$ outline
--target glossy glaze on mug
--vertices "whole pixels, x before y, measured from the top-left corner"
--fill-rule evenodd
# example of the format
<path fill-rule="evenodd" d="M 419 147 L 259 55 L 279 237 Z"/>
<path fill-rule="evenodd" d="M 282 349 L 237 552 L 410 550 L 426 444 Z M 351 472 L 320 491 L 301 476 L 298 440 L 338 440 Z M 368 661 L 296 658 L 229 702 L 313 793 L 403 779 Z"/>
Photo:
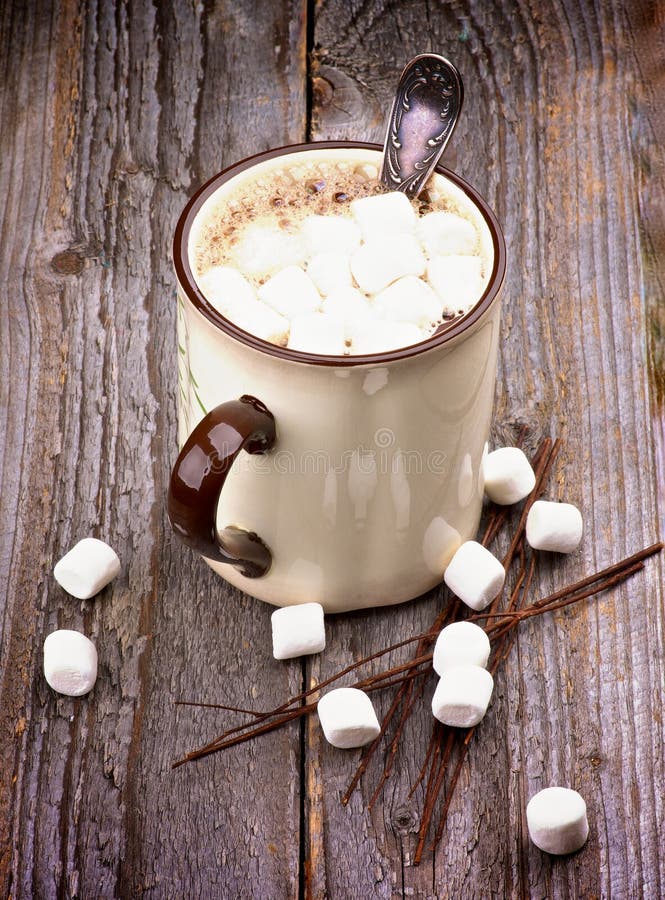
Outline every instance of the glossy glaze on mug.
<path fill-rule="evenodd" d="M 255 532 L 272 551 L 272 565 L 266 576 L 248 579 L 224 563 L 207 560 L 228 581 L 250 594 L 277 606 L 318 600 L 328 612 L 395 603 L 416 597 L 441 581 L 444 568 L 460 541 L 476 536 L 482 501 L 481 460 L 489 429 L 494 390 L 499 324 L 499 292 L 505 266 L 503 239 L 491 212 L 484 210 L 494 246 L 494 272 L 484 297 L 468 315 L 421 345 L 366 357 L 327 357 L 304 354 L 271 345 L 236 328 L 205 302 L 194 282 L 183 252 L 196 211 L 219 183 L 219 176 L 195 197 L 179 222 L 174 253 L 178 278 L 178 319 L 180 376 L 179 441 L 181 447 L 196 423 L 216 404 L 248 394 L 258 398 L 275 417 L 276 443 L 266 456 L 239 455 L 227 477 L 218 508 L 218 529 L 233 525 Z M 378 149 L 345 144 L 324 144 L 322 150 L 353 147 L 354 159 L 370 154 L 380 162 Z M 267 158 L 304 149 L 297 147 L 273 151 Z M 256 159 L 232 168 L 232 173 L 245 171 Z M 465 192 L 470 190 L 454 175 L 450 176 Z"/>

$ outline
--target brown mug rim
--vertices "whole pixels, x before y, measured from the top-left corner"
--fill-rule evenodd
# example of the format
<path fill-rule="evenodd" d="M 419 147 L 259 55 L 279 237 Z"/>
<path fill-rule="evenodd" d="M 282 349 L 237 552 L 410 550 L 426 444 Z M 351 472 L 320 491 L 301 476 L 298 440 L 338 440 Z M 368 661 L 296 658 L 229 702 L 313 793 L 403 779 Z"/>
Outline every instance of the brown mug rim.
<path fill-rule="evenodd" d="M 226 318 L 211 305 L 197 286 L 189 261 L 188 245 L 191 228 L 202 205 L 219 187 L 233 177 L 258 163 L 283 155 L 309 150 L 366 149 L 382 152 L 383 146 L 374 143 L 357 141 L 322 141 L 287 145 L 255 154 L 235 163 L 213 176 L 198 189 L 187 203 L 177 222 L 173 244 L 173 259 L 178 281 L 193 306 L 213 325 L 240 342 L 256 350 L 284 360 L 315 365 L 339 367 L 389 363 L 414 357 L 445 345 L 470 328 L 484 315 L 498 295 L 504 280 L 506 268 L 506 254 L 505 239 L 497 218 L 483 197 L 462 177 L 440 164 L 435 170 L 449 179 L 469 197 L 483 215 L 491 233 L 494 252 L 494 264 L 487 288 L 472 309 L 445 329 L 416 344 L 374 354 L 342 355 L 316 354 L 291 349 L 270 343 L 242 329 Z"/>

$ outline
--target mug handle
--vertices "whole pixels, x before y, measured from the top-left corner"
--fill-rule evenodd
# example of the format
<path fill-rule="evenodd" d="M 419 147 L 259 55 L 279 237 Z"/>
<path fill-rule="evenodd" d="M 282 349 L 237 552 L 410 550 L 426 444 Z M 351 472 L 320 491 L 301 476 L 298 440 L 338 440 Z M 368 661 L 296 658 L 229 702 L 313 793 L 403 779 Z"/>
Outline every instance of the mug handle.
<path fill-rule="evenodd" d="M 270 550 L 258 535 L 237 526 L 227 526 L 218 534 L 216 524 L 216 514 L 221 492 L 233 462 L 242 449 L 251 454 L 266 453 L 274 444 L 276 434 L 274 416 L 257 398 L 244 394 L 239 399 L 223 403 L 209 412 L 194 429 L 180 452 L 171 474 L 168 495 L 168 515 L 174 531 L 183 542 L 206 558 L 233 565 L 244 577 L 255 578 L 265 575 L 271 566 L 272 558 Z"/>

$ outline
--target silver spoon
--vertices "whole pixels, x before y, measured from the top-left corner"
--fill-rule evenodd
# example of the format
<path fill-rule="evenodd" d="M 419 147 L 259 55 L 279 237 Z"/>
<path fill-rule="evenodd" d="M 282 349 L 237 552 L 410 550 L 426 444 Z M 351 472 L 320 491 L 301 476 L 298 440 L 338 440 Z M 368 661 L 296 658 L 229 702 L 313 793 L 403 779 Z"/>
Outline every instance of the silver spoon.
<path fill-rule="evenodd" d="M 463 103 L 463 86 L 460 74 L 454 65 L 443 57 L 435 54 L 423 54 L 413 58 L 405 67 L 400 77 L 390 117 L 384 148 L 383 165 L 380 180 L 390 190 L 399 190 L 413 198 L 417 197 L 443 153 L 455 127 Z"/>

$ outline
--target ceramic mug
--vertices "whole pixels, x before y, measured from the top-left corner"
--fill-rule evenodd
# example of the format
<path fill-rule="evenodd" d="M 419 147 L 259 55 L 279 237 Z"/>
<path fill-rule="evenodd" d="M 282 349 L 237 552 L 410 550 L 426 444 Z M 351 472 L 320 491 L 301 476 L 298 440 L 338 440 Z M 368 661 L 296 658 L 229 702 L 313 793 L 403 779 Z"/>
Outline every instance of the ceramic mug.
<path fill-rule="evenodd" d="M 378 145 L 350 142 L 323 142 L 279 148 L 251 157 L 216 175 L 193 196 L 178 221 L 174 242 L 174 261 L 178 284 L 179 428 L 180 453 L 171 476 L 168 506 L 175 533 L 231 584 L 262 600 L 281 606 L 317 600 L 329 612 L 399 603 L 422 594 L 441 581 L 445 567 L 461 542 L 476 536 L 482 505 L 482 459 L 489 431 L 494 394 L 500 311 L 500 292 L 505 272 L 505 243 L 498 221 L 478 192 L 457 175 L 441 167 L 436 170 L 475 218 L 493 265 L 485 293 L 468 314 L 417 345 L 364 356 L 326 356 L 291 350 L 263 341 L 226 319 L 208 302 L 196 284 L 190 261 L 205 205 L 235 191 L 241 179 L 267 175 L 288 160 L 315 159 L 316 154 L 380 166 L 381 149 Z"/>

